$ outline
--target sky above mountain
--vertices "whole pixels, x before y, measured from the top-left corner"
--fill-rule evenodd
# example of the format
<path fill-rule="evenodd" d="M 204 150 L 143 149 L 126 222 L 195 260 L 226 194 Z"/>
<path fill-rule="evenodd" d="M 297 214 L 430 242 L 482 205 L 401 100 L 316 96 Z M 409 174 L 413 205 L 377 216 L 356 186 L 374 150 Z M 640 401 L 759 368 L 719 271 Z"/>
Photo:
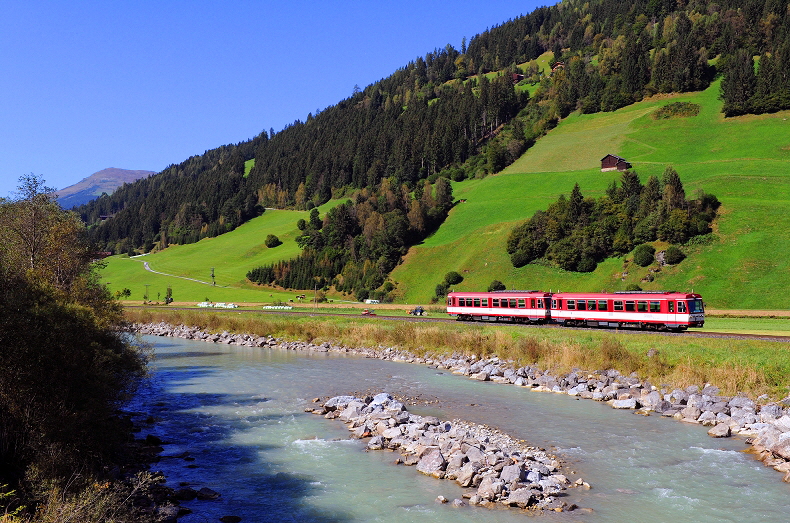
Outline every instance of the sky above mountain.
<path fill-rule="evenodd" d="M 42 175 L 49 186 L 60 189 L 106 167 L 157 171 L 220 145 L 244 141 L 269 128 L 277 130 L 352 95 L 355 84 L 363 88 L 419 57 L 449 43 L 459 50 L 464 36 L 469 41 L 475 34 L 531 11 L 546 2 L 494 0 L 485 2 L 461 0 L 430 2 L 305 2 L 241 1 L 229 3 L 187 0 L 126 2 L 6 0 L 0 20 L 0 136 L 0 198 L 14 192 L 20 176 L 30 173 Z"/>

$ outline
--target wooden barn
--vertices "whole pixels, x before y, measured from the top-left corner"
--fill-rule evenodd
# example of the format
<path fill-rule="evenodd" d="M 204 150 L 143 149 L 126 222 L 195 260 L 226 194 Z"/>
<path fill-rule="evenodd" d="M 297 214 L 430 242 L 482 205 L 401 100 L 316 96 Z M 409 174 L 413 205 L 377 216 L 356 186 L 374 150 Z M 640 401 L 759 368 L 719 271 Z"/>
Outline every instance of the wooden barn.
<path fill-rule="evenodd" d="M 618 156 L 612 154 L 608 154 L 601 159 L 601 171 L 604 172 L 617 170 L 620 171 L 624 171 L 629 169 L 633 166 L 629 162 L 622 158 Z"/>

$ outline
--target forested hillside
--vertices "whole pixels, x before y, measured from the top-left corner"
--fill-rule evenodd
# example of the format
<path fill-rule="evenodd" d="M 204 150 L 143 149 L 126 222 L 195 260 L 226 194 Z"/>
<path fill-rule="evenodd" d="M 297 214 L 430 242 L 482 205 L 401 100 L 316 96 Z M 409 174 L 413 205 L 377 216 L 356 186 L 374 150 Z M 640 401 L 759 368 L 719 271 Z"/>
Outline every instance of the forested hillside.
<path fill-rule="evenodd" d="M 590 113 L 615 110 L 656 93 L 692 91 L 707 87 L 716 74 L 724 74 L 721 93 L 725 115 L 772 111 L 790 107 L 790 14 L 786 3 L 778 0 L 716 1 L 637 0 L 628 4 L 615 0 L 569 1 L 540 9 L 475 36 L 459 50 L 449 45 L 414 60 L 388 77 L 355 92 L 350 98 L 277 132 L 265 132 L 244 143 L 224 146 L 191 158 L 81 208 L 81 215 L 92 226 L 91 237 L 107 250 L 122 252 L 192 242 L 228 231 L 269 207 L 307 209 L 362 188 L 376 189 L 384 179 L 400 193 L 417 189 L 425 179 L 479 177 L 499 171 L 515 160 L 543 134 L 572 112 Z M 555 67 L 544 75 L 532 61 L 544 52 L 553 52 Z"/>

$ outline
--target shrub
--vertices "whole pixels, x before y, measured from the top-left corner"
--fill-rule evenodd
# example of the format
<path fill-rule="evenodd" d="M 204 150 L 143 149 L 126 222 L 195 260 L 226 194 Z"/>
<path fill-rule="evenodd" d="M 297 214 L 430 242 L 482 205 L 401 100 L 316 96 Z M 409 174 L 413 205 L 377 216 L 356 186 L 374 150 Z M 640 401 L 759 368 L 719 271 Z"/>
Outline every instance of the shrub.
<path fill-rule="evenodd" d="M 655 248 L 648 244 L 642 244 L 635 248 L 633 252 L 634 256 L 634 262 L 640 266 L 645 267 L 649 265 L 654 262 L 655 256 Z"/>
<path fill-rule="evenodd" d="M 462 282 L 464 278 L 456 271 L 449 271 L 445 276 L 444 281 L 448 286 L 457 284 Z"/>
<path fill-rule="evenodd" d="M 637 284 L 631 283 L 633 284 L 630 284 L 626 285 L 625 290 L 628 291 L 642 291 L 643 289 Z"/>
<path fill-rule="evenodd" d="M 439 297 L 446 296 L 448 289 L 448 284 L 443 282 L 437 285 L 435 291 L 436 296 Z"/>
<path fill-rule="evenodd" d="M 669 265 L 674 265 L 681 262 L 686 256 L 678 247 L 673 245 L 668 248 L 665 252 L 664 262 Z"/>
<path fill-rule="evenodd" d="M 592 258 L 588 256 L 584 256 L 578 264 L 577 269 L 578 272 L 593 272 L 597 267 L 597 262 Z"/>
<path fill-rule="evenodd" d="M 265 245 L 269 248 L 273 248 L 278 246 L 282 244 L 282 241 L 276 236 L 272 234 L 270 234 L 266 236 Z"/>
<path fill-rule="evenodd" d="M 493 280 L 488 287 L 488 292 L 504 290 L 506 290 L 506 287 L 501 281 L 497 280 Z"/>
<path fill-rule="evenodd" d="M 701 106 L 697 104 L 686 102 L 673 102 L 657 110 L 653 114 L 653 118 L 657 120 L 662 119 L 667 119 L 675 117 L 692 117 L 699 114 Z"/>

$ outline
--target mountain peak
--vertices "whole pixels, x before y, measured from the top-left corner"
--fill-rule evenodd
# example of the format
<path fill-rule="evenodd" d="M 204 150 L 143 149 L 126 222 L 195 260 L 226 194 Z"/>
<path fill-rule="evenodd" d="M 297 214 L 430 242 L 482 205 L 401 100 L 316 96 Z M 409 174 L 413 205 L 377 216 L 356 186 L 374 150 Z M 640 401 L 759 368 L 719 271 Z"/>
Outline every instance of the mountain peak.
<path fill-rule="evenodd" d="M 55 192 L 56 199 L 63 209 L 68 209 L 86 203 L 98 197 L 103 193 L 111 194 L 116 189 L 126 183 L 130 183 L 155 173 L 154 171 L 142 170 L 130 170 L 111 167 L 96 172 L 75 184 Z"/>

